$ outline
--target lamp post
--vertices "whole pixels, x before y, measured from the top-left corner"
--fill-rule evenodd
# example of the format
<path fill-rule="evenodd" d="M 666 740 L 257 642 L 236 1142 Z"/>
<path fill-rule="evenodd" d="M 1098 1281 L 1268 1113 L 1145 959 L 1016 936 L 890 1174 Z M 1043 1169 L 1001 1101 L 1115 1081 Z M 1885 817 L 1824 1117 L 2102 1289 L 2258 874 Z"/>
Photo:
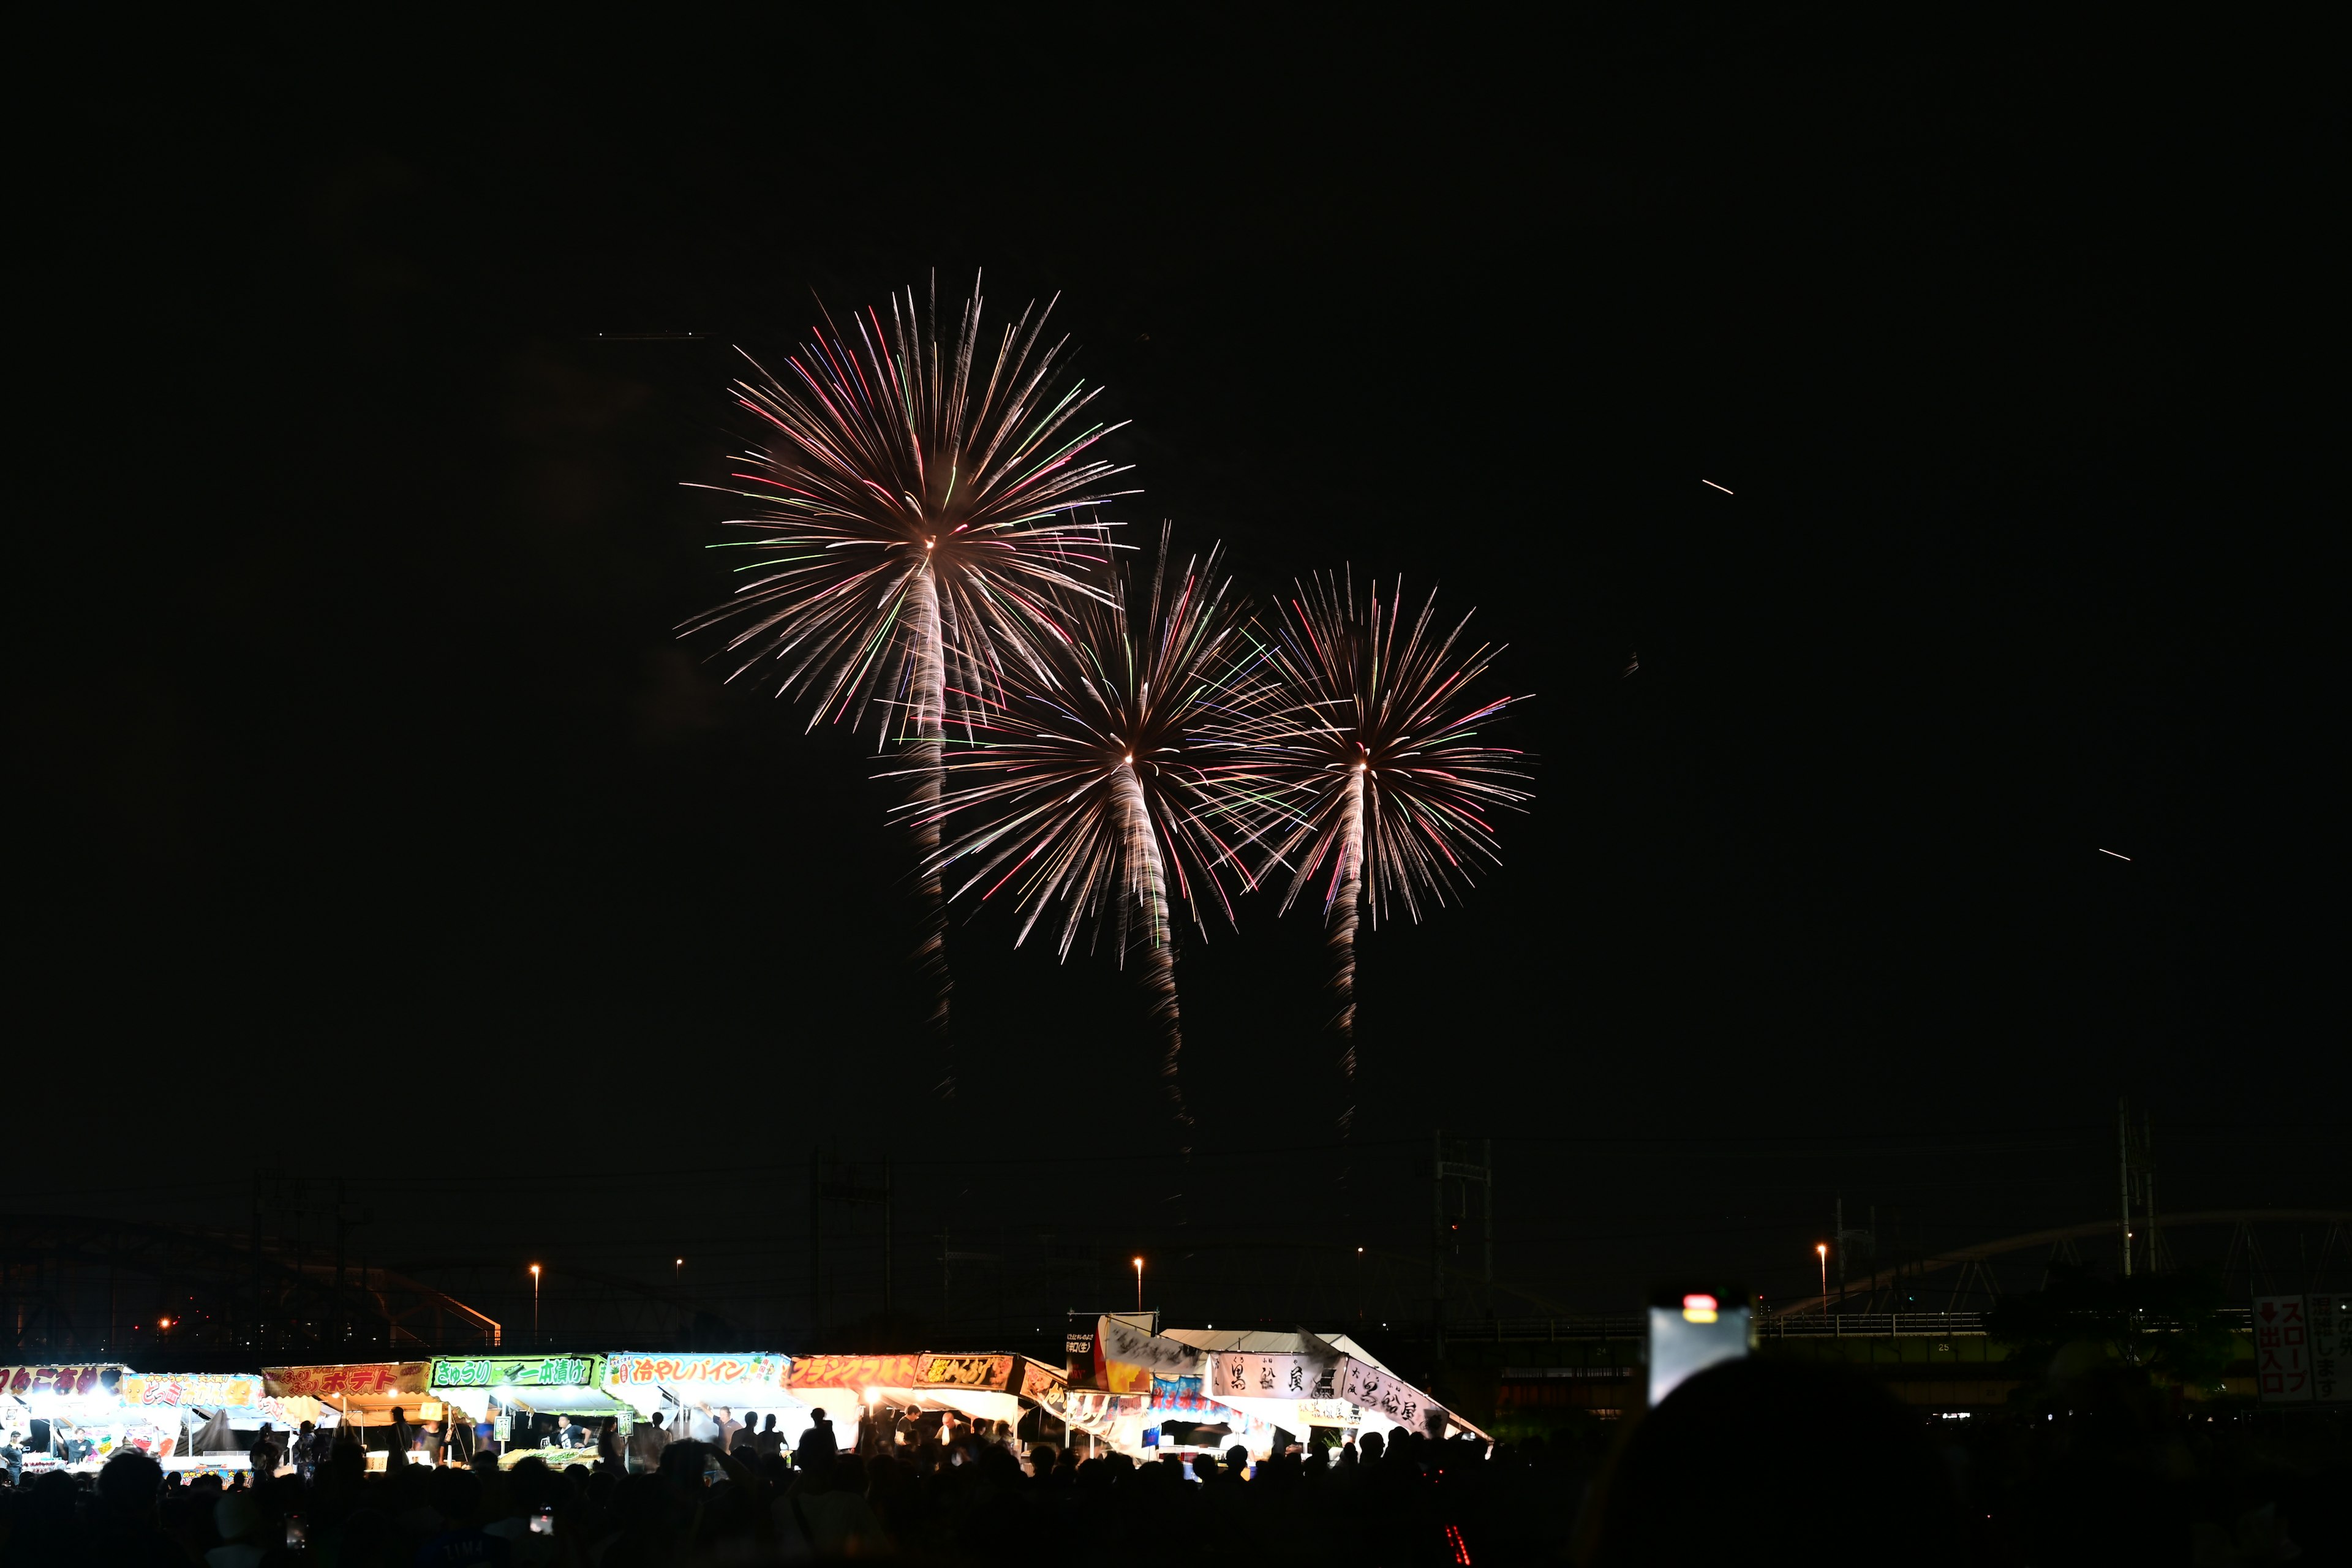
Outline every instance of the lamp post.
<path fill-rule="evenodd" d="M 1356 1282 L 1359 1300 L 1358 1318 L 1360 1324 L 1364 1316 L 1362 1278 L 1362 1269 L 1365 1248 L 1360 1246 L 1355 1248 L 1356 1259 Z"/>
<path fill-rule="evenodd" d="M 674 1289 L 682 1286 L 682 1272 L 683 1259 L 681 1256 L 674 1259 Z"/>
<path fill-rule="evenodd" d="M 1826 1283 L 1826 1258 L 1828 1248 L 1826 1243 L 1817 1244 L 1816 1251 L 1820 1260 L 1821 1269 L 1821 1283 L 1822 1310 L 1825 1317 L 1828 1311 Z"/>
<path fill-rule="evenodd" d="M 532 1263 L 529 1268 L 532 1283 L 532 1307 L 533 1344 L 536 1349 L 540 1340 L 540 1290 L 541 1269 L 540 1265 Z"/>
<path fill-rule="evenodd" d="M 1136 1276 L 1137 1289 L 1137 1310 L 1139 1314 L 1143 1309 L 1142 1284 L 1144 1259 L 1139 1256 L 1133 1258 L 1132 1262 Z"/>

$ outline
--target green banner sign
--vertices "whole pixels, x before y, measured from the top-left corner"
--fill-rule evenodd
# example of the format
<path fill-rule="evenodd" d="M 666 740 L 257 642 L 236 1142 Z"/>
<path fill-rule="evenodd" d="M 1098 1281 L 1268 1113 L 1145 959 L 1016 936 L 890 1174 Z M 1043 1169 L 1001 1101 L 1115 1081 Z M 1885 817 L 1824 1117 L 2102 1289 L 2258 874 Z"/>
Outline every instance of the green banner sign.
<path fill-rule="evenodd" d="M 432 1363 L 429 1384 L 432 1388 L 564 1387 L 595 1387 L 601 1381 L 601 1356 L 575 1357 L 573 1356 L 437 1358 Z"/>

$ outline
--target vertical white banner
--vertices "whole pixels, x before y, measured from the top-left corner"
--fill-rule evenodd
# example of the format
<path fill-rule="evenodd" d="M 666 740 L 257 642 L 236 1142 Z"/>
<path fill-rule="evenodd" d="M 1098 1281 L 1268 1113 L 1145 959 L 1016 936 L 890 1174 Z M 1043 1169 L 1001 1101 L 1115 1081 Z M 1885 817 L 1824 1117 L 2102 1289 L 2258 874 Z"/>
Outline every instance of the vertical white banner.
<path fill-rule="evenodd" d="M 2347 1360 L 2347 1352 L 2352 1352 L 2352 1296 L 2312 1294 L 2306 1297 L 2306 1310 L 2310 1320 L 2312 1390 L 2315 1402 L 2352 1402 L 2352 1360 Z"/>

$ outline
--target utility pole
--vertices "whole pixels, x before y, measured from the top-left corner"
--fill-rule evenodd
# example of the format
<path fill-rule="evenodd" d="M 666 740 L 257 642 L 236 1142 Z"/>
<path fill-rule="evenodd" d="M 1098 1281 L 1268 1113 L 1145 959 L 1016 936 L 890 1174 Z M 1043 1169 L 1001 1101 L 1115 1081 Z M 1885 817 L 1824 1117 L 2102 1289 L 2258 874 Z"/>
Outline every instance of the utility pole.
<path fill-rule="evenodd" d="M 2124 1256 L 2124 1279 L 2131 1279 L 2131 1126 L 2123 1096 L 2115 1096 L 2115 1170 L 2124 1193 L 2124 1222 L 2119 1229 L 2119 1239 Z"/>
<path fill-rule="evenodd" d="M 1482 1163 L 1448 1160 L 1442 1129 L 1435 1134 L 1433 1163 L 1433 1309 L 1442 1349 L 1449 1231 L 1452 1225 L 1447 1213 L 1445 1184 L 1450 1177 L 1464 1184 L 1463 1217 L 1466 1218 L 1467 1186 L 1475 1183 L 1481 1189 L 1481 1217 L 1483 1247 L 1482 1276 L 1486 1287 L 1486 1310 L 1493 1311 L 1493 1173 L 1490 1139 L 1482 1142 Z"/>
<path fill-rule="evenodd" d="M 1495 1309 L 1494 1279 L 1494 1195 L 1492 1139 L 1482 1142 L 1482 1155 L 1487 1175 L 1482 1193 L 1483 1268 L 1489 1316 L 1493 1316 Z"/>
<path fill-rule="evenodd" d="M 1841 1194 L 1835 1197 L 1832 1238 L 1835 1247 L 1838 1268 L 1838 1301 L 1842 1309 L 1847 1288 L 1847 1273 L 1845 1258 L 1846 1238 L 1843 1217 L 1843 1198 Z"/>
<path fill-rule="evenodd" d="M 811 1338 L 813 1343 L 822 1343 L 821 1246 L 820 1153 L 814 1144 L 810 1152 L 809 1192 L 809 1273 Z"/>
<path fill-rule="evenodd" d="M 811 1150 L 810 1210 L 812 1322 L 821 1331 L 823 1306 L 820 1291 L 820 1243 L 822 1204 L 826 1201 L 856 1205 L 880 1205 L 884 1212 L 884 1309 L 887 1313 L 891 1304 L 892 1283 L 889 1258 L 893 1203 L 888 1163 L 886 1155 L 881 1186 L 862 1185 L 854 1180 L 855 1171 L 835 1159 L 837 1180 L 824 1181 L 817 1151 Z"/>

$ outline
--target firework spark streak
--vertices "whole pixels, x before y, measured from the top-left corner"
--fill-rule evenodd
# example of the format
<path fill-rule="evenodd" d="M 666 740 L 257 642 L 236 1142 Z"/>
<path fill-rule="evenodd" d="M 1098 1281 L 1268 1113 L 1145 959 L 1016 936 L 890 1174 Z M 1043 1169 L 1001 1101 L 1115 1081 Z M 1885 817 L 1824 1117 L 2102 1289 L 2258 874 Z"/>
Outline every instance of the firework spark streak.
<path fill-rule="evenodd" d="M 1351 581 L 1324 576 L 1300 585 L 1265 632 L 1271 681 L 1257 688 L 1257 705 L 1216 732 L 1250 757 L 1246 776 L 1233 782 L 1280 821 L 1265 834 L 1264 876 L 1281 864 L 1292 872 L 1282 907 L 1286 912 L 1309 887 L 1321 887 L 1338 1007 L 1330 1025 L 1342 1042 L 1341 1069 L 1350 1097 L 1355 1075 L 1355 951 L 1360 914 L 1377 922 L 1397 902 L 1417 922 L 1424 897 L 1443 905 L 1467 889 L 1478 865 L 1497 863 L 1492 812 L 1525 805 L 1528 758 L 1479 739 L 1478 726 L 1522 698 L 1479 699 L 1471 692 L 1502 650 L 1493 646 L 1456 654 L 1468 617 L 1441 636 L 1433 630 L 1433 591 L 1409 626 L 1402 621 L 1402 580 L 1384 606 L 1376 584 L 1360 600 Z M 1352 1104 L 1339 1117 L 1343 1135 L 1352 1119 Z"/>
<path fill-rule="evenodd" d="M 918 961 L 933 984 L 933 1025 L 945 1036 L 949 1000 L 936 810 L 945 746 L 971 705 L 992 701 L 1009 663 L 1026 663 L 1033 641 L 1065 641 L 1060 605 L 1101 595 L 1091 580 L 1109 555 L 1107 528 L 1092 509 L 1121 492 L 1104 488 L 1121 468 L 1085 456 L 1111 428 L 1081 417 L 1097 393 L 1063 375 L 1066 338 L 1046 345 L 1043 334 L 1052 301 L 1003 329 L 983 367 L 978 280 L 951 341 L 940 341 L 935 278 L 927 311 L 910 290 L 893 299 L 887 324 L 870 307 L 844 331 L 828 318 L 775 376 L 762 369 L 733 387 L 739 404 L 766 426 L 765 443 L 741 456 L 728 485 L 698 486 L 754 502 L 751 512 L 726 522 L 751 537 L 712 547 L 751 552 L 734 596 L 681 627 L 683 634 L 731 626 L 726 651 L 740 658 L 729 680 L 765 666 L 779 695 L 814 698 L 811 724 L 880 715 L 879 738 L 909 754 L 924 931 Z"/>
<path fill-rule="evenodd" d="M 971 715 L 972 746 L 952 750 L 946 762 L 947 786 L 928 822 L 950 835 L 933 865 L 953 880 L 949 898 L 1009 899 L 1022 914 L 1016 945 L 1058 907 L 1056 946 L 1066 961 L 1082 931 L 1111 936 L 1122 966 L 1135 954 L 1160 1037 L 1162 1083 L 1179 1127 L 1190 1126 L 1179 1078 L 1181 1038 L 1171 906 L 1179 902 L 1202 930 L 1211 912 L 1233 922 L 1226 879 L 1251 886 L 1243 858 L 1265 809 L 1244 777 L 1247 764 L 1236 748 L 1210 733 L 1227 714 L 1261 702 L 1262 659 L 1215 553 L 1171 572 L 1166 535 L 1141 615 L 1133 614 L 1126 574 L 1115 572 L 1104 599 L 1075 601 L 1066 639 L 1037 640 L 1027 661 L 1007 661 L 1001 686 Z"/>

